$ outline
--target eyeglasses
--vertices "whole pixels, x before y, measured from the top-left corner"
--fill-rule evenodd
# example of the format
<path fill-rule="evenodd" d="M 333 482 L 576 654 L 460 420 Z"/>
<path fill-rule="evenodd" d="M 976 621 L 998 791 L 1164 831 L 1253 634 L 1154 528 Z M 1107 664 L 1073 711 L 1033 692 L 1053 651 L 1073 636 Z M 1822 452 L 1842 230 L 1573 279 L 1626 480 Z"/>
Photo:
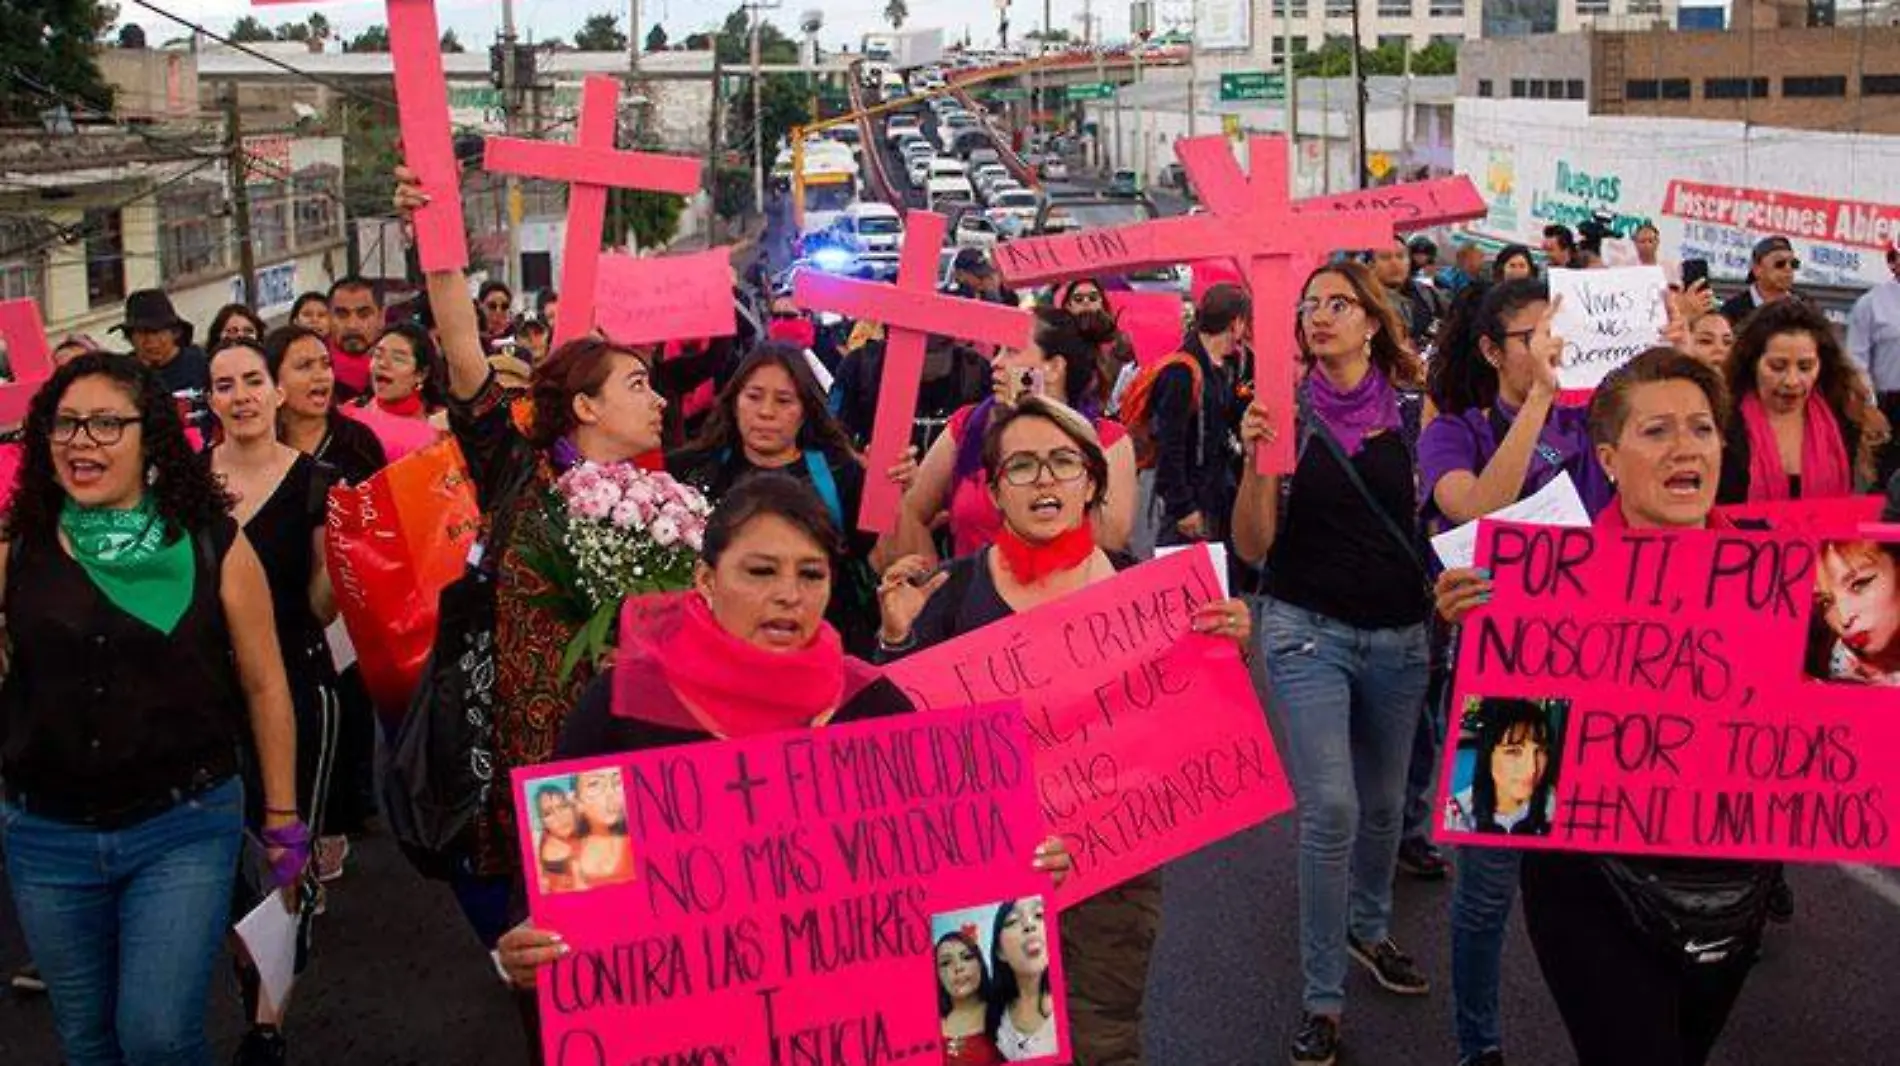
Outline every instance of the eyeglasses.
<path fill-rule="evenodd" d="M 1504 332 L 1502 335 L 1507 345 L 1511 339 L 1518 339 L 1528 346 L 1529 341 L 1536 333 L 1535 327 L 1526 329 Z"/>
<path fill-rule="evenodd" d="M 71 444 L 82 430 L 93 443 L 102 446 L 111 446 L 122 441 L 126 426 L 142 422 L 142 417 L 117 415 L 95 415 L 84 417 L 57 415 L 54 420 L 51 435 L 55 443 Z"/>
<path fill-rule="evenodd" d="M 418 363 L 414 355 L 380 345 L 371 350 L 371 358 L 373 362 L 379 362 L 396 367 L 416 367 Z"/>
<path fill-rule="evenodd" d="M 1789 257 L 1767 260 L 1764 265 L 1768 269 L 1780 270 L 1784 269 L 1795 270 L 1800 269 L 1800 262 L 1798 258 Z"/>
<path fill-rule="evenodd" d="M 1080 452 L 1061 448 L 1045 457 L 1030 453 L 1015 453 L 1005 459 L 999 472 L 1000 480 L 1011 486 L 1026 487 L 1038 483 L 1045 468 L 1056 482 L 1067 483 L 1079 480 L 1087 474 L 1087 464 Z"/>
<path fill-rule="evenodd" d="M 500 313 L 505 313 L 509 311 L 511 304 L 507 301 L 486 301 L 483 305 L 487 310 Z"/>
<path fill-rule="evenodd" d="M 1302 301 L 1296 306 L 1300 317 L 1310 319 L 1323 309 L 1330 318 L 1339 318 L 1362 306 L 1358 300 L 1338 295 L 1324 298 L 1309 298 Z"/>

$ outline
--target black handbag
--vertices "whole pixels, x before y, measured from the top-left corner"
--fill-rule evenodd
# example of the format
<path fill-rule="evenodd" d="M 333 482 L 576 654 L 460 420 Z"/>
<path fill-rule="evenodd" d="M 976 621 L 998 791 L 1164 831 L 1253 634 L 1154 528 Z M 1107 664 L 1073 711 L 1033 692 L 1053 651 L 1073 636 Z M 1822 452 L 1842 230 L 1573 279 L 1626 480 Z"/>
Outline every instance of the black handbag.
<path fill-rule="evenodd" d="M 492 731 L 498 675 L 495 640 L 499 562 L 509 540 L 519 497 L 533 480 L 534 463 L 525 461 L 496 495 L 490 531 L 464 575 L 440 592 L 436 638 L 393 744 L 384 776 L 384 814 L 391 833 L 414 867 L 425 877 L 447 881 L 461 860 L 474 852 L 475 819 L 496 786 Z"/>
<path fill-rule="evenodd" d="M 1680 965 L 1705 965 L 1725 961 L 1740 952 L 1751 951 L 1766 920 L 1769 896 L 1776 878 L 1777 864 L 1710 860 L 1641 859 L 1599 855 L 1596 863 L 1627 922 L 1643 938 Z"/>

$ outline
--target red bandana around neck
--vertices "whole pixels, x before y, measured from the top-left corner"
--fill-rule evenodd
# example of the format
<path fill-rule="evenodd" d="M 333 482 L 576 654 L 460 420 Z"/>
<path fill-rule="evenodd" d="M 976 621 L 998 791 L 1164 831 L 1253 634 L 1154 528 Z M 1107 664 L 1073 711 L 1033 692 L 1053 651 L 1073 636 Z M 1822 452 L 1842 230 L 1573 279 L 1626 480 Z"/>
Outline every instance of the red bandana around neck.
<path fill-rule="evenodd" d="M 373 398 L 371 402 L 381 410 L 386 413 L 400 417 L 420 419 L 426 417 L 423 399 L 420 392 L 416 391 L 396 402 L 386 402 L 379 397 Z"/>
<path fill-rule="evenodd" d="M 697 592 L 630 597 L 622 609 L 620 642 L 614 672 L 613 715 L 726 738 L 738 738 L 815 725 L 876 676 L 873 670 L 844 656 L 840 635 L 827 623 L 805 648 L 784 652 L 768 651 L 725 631 Z"/>
<path fill-rule="evenodd" d="M 995 542 L 1005 567 L 1016 580 L 1027 586 L 1039 584 L 1054 575 L 1074 568 L 1088 559 L 1096 547 L 1091 524 L 1086 521 L 1043 544 L 1033 544 L 1023 539 L 1006 525 L 1000 530 Z"/>

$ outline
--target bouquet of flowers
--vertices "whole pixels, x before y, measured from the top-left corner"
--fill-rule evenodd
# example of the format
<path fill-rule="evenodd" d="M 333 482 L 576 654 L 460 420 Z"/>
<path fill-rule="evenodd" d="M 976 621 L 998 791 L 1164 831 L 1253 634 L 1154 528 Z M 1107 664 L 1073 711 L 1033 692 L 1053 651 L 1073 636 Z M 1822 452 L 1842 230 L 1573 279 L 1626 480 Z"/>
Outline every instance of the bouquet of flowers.
<path fill-rule="evenodd" d="M 602 465 L 582 462 L 561 475 L 549 496 L 547 512 L 557 534 L 553 551 L 529 553 L 525 560 L 557 589 L 540 604 L 560 611 L 579 625 L 562 658 L 561 675 L 565 680 L 582 660 L 597 661 L 609 650 L 621 604 L 626 597 L 688 588 L 703 541 L 710 505 L 698 491 L 664 474 L 645 471 L 629 463 Z"/>

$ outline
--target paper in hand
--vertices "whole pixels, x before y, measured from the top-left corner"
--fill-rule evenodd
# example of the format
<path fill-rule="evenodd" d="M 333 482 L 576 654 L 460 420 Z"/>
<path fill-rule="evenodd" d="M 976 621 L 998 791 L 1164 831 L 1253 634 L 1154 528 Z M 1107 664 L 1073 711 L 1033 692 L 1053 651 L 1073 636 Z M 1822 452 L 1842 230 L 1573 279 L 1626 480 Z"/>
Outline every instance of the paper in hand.
<path fill-rule="evenodd" d="M 1550 526 L 1589 527 L 1592 521 L 1569 474 L 1566 470 L 1535 493 L 1514 504 L 1486 515 L 1484 519 Z M 1479 518 L 1432 537 L 1431 543 L 1434 551 L 1447 569 L 1473 566 L 1477 541 Z"/>

